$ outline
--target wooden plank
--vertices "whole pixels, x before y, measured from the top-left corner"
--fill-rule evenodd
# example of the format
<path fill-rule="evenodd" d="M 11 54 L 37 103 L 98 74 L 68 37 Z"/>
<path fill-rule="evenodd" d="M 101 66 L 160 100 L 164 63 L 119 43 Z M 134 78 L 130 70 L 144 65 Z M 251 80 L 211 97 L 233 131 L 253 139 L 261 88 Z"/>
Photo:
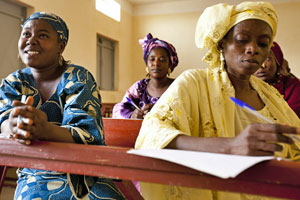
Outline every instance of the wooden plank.
<path fill-rule="evenodd" d="M 121 119 L 103 118 L 104 130 L 105 140 L 107 145 L 109 146 L 130 147 L 134 147 L 135 142 L 139 132 L 142 122 L 142 120 Z"/>
<path fill-rule="evenodd" d="M 295 162 L 274 160 L 261 163 L 247 170 L 234 179 L 222 179 L 191 169 L 169 162 L 156 159 L 127 154 L 128 148 L 123 148 L 63 143 L 47 142 L 35 142 L 30 146 L 25 146 L 11 140 L 0 139 L 0 165 L 32 168 L 57 171 L 94 176 L 101 176 L 120 179 L 141 181 L 184 186 L 199 188 L 228 191 L 254 194 L 271 196 L 285 198 L 295 199 L 300 198 L 300 164 Z"/>

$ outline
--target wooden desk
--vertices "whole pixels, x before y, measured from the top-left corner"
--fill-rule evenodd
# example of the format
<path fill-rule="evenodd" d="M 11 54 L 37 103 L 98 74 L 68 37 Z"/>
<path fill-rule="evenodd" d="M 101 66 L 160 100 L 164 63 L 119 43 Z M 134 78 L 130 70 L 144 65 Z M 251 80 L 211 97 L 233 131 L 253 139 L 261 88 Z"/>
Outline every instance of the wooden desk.
<path fill-rule="evenodd" d="M 94 176 L 99 176 L 129 180 L 133 180 L 159 183 L 217 190 L 221 190 L 271 196 L 285 198 L 296 199 L 300 199 L 300 163 L 285 161 L 278 161 L 274 160 L 261 163 L 247 170 L 234 179 L 222 179 L 181 166 L 170 162 L 127 154 L 128 148 L 119 147 L 97 146 L 65 143 L 45 142 L 35 142 L 30 146 L 22 145 L 12 140 L 0 139 L 0 165 L 41 169 L 45 170 L 49 170 Z"/>

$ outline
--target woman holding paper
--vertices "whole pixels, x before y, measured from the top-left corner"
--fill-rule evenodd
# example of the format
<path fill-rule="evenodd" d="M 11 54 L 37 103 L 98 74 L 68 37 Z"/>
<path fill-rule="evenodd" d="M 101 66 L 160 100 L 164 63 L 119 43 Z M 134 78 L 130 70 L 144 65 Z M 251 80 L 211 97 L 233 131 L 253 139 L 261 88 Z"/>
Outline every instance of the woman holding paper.
<path fill-rule="evenodd" d="M 266 2 L 244 2 L 235 6 L 224 4 L 219 4 L 206 8 L 200 17 L 196 28 L 195 41 L 197 46 L 201 49 L 205 47 L 209 50 L 203 60 L 209 64 L 209 68 L 188 70 L 179 76 L 161 97 L 144 120 L 135 147 L 152 149 L 167 148 L 230 154 L 259 156 L 274 155 L 294 159 L 300 158 L 298 144 L 282 133 L 300 134 L 300 121 L 281 96 L 276 89 L 252 75 L 259 69 L 267 57 L 276 33 L 277 25 L 277 15 L 272 5 Z M 146 199 L 252 199 L 253 196 L 205 190 L 141 183 L 141 190 Z M 229 97 L 234 97 L 246 103 L 259 113 L 257 116 L 241 108 L 231 101 Z M 274 123 L 267 123 L 258 115 L 262 115 Z"/>
<path fill-rule="evenodd" d="M 142 80 L 138 81 L 131 86 L 127 91 L 121 102 L 115 105 L 113 111 L 113 118 L 120 118 L 143 119 L 146 113 L 147 114 L 163 93 L 164 93 L 174 80 L 174 79 L 168 77 L 170 74 L 178 64 L 178 59 L 176 50 L 173 45 L 165 41 L 155 38 L 149 33 L 144 39 L 139 40 L 140 44 L 141 44 L 144 51 L 144 56 L 143 56 L 146 66 L 147 78 Z"/>
<path fill-rule="evenodd" d="M 69 36 L 69 31 L 65 22 L 58 16 L 51 13 L 39 12 L 33 14 L 24 22 L 18 44 L 20 57 L 27 67 L 11 74 L 3 80 L 0 89 L 0 114 L 1 134 L 14 139 L 23 144 L 30 145 L 31 141 L 37 140 L 67 142 L 91 145 L 105 145 L 103 133 L 103 127 L 100 110 L 101 102 L 96 83 L 91 73 L 83 67 L 67 63 L 62 56 L 64 50 L 67 44 Z M 25 168 L 21 168 L 17 170 L 18 180 L 14 199 L 83 199 L 124 199 L 122 195 L 109 179 L 103 178 L 76 175 L 50 171 Z"/>

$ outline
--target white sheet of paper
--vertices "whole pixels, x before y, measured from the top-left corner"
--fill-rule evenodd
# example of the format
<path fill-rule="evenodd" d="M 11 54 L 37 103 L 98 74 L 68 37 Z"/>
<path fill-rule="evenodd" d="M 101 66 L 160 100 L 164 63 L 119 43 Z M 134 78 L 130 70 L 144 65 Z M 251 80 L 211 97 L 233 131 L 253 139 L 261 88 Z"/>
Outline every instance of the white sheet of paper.
<path fill-rule="evenodd" d="M 160 149 L 161 150 L 145 149 L 141 149 L 137 150 L 133 149 L 126 152 L 128 153 L 143 156 L 155 158 L 164 160 L 176 163 L 196 170 L 222 178 L 233 178 L 248 168 L 260 162 L 276 158 L 272 156 L 245 156 L 222 154 L 210 153 L 180 150 Z"/>

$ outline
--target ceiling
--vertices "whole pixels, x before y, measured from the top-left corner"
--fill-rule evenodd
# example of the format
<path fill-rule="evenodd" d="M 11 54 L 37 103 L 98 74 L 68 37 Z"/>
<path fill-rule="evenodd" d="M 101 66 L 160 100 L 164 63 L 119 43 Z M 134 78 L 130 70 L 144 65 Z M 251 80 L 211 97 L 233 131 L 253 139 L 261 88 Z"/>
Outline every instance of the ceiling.
<path fill-rule="evenodd" d="M 162 3 L 165 2 L 177 2 L 192 1 L 190 0 L 126 0 L 128 1 L 132 4 L 137 6 L 140 5 L 152 4 L 156 4 L 160 2 Z M 269 0 L 267 1 L 273 4 L 285 2 L 289 2 L 298 1 L 300 0 Z M 238 1 L 236 0 L 226 0 L 224 1 L 220 0 L 219 2 L 231 4 L 231 1 L 233 5 L 234 4 Z M 196 0 L 202 2 L 208 1 L 210 0 Z M 238 2 L 243 2 L 242 0 Z"/>
<path fill-rule="evenodd" d="M 220 2 L 229 4 L 230 5 L 236 5 L 240 3 L 246 1 L 244 0 L 125 0 L 123 1 L 129 2 L 130 5 L 128 11 L 134 15 L 137 16 L 148 15 L 171 14 L 177 13 L 194 12 L 203 11 L 206 7 L 211 6 Z M 300 0 L 266 0 L 269 2 L 274 5 L 276 4 L 294 2 L 300 2 Z M 254 1 L 263 1 L 261 0 L 251 0 Z"/>
<path fill-rule="evenodd" d="M 140 5 L 151 4 L 161 2 L 165 2 L 180 1 L 186 1 L 184 0 L 127 0 L 134 5 Z"/>

